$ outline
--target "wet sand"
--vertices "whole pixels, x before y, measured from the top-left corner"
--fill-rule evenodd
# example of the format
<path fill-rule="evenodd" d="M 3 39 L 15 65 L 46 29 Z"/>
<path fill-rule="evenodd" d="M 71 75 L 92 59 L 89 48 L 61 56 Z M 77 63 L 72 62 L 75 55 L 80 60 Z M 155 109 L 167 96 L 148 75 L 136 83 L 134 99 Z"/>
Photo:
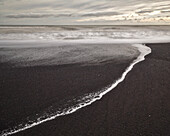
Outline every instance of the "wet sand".
<path fill-rule="evenodd" d="M 91 61 L 94 55 L 96 62 L 90 61 L 94 64 L 81 63 L 69 64 L 63 64 L 57 63 L 60 65 L 45 65 L 33 66 L 39 63 L 50 62 L 46 59 L 38 60 L 40 55 L 52 55 L 57 52 L 57 48 L 35 48 L 37 49 L 31 48 L 10 48 L 2 48 L 1 51 L 0 61 L 1 59 L 0 68 L 0 108 L 1 106 L 0 115 L 0 131 L 10 128 L 14 126 L 18 126 L 21 122 L 23 124 L 27 123 L 27 117 L 32 118 L 39 118 L 35 114 L 42 114 L 47 111 L 49 107 L 62 107 L 61 105 L 68 104 L 64 102 L 72 100 L 77 97 L 82 96 L 87 93 L 90 93 L 99 91 L 103 88 L 111 84 L 120 77 L 120 76 L 125 70 L 129 65 L 136 57 L 139 52 L 135 49 L 133 49 L 130 45 L 126 47 L 126 46 L 119 47 L 119 45 L 108 45 L 113 49 L 106 53 L 111 54 L 117 50 L 124 51 L 133 51 L 128 53 L 125 55 L 133 54 L 129 56 L 124 56 L 116 55 L 112 57 L 113 55 L 108 56 L 104 54 L 98 55 L 102 53 L 99 49 L 95 49 L 97 57 L 91 52 L 90 57 Z M 76 45 L 76 50 L 72 47 L 76 53 L 81 55 L 84 50 L 80 49 Z M 29 59 L 28 56 L 33 56 L 37 55 L 39 57 L 33 57 L 38 59 L 34 59 L 30 62 L 24 61 Z M 60 56 L 57 55 L 52 58 L 57 62 Z M 25 66 L 24 62 L 30 64 L 30 66 Z M 18 65 L 17 64 L 21 65 L 18 67 L 14 67 Z M 65 58 L 67 58 L 68 53 L 67 53 Z M 75 60 L 75 56 L 72 60 L 70 61 Z M 94 45 L 92 47 L 88 46 L 92 49 Z M 47 52 L 41 52 L 45 50 Z M 54 51 L 51 53 L 48 51 Z M 119 51 L 118 54 L 122 54 Z M 67 52 L 70 50 L 66 49 Z"/>
<path fill-rule="evenodd" d="M 151 135 L 158 136 L 166 136 L 170 134 L 170 108 L 169 104 L 170 98 L 170 77 L 169 79 L 170 71 L 170 44 L 169 43 L 165 44 L 148 44 L 147 46 L 151 47 L 152 53 L 147 56 L 146 60 L 136 65 L 133 69 L 127 76 L 123 82 L 118 85 L 114 90 L 107 94 L 100 100 L 96 102 L 91 105 L 81 109 L 74 113 L 66 116 L 59 117 L 54 120 L 44 123 L 40 125 L 24 131 L 18 133 L 13 135 L 20 136 L 61 136 L 126 136 L 142 136 L 140 135 L 147 136 Z M 110 71 L 111 69 L 106 70 Z"/>

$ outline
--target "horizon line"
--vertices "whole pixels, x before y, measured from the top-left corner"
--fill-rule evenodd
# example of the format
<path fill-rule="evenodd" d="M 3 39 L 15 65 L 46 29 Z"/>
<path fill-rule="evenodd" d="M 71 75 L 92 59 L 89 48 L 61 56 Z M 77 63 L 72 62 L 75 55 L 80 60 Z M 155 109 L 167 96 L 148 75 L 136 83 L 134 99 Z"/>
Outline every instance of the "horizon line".
<path fill-rule="evenodd" d="M 38 24 L 32 25 L 24 25 L 26 24 L 22 25 L 21 24 L 15 25 L 11 25 L 13 24 L 7 25 L 1 25 L 0 23 L 0 26 L 170 26 L 170 24 L 152 24 L 154 25 L 148 24 L 141 24 L 129 25 L 131 24 L 125 25 L 117 24 L 111 25 L 107 24 L 109 25 L 105 24 L 107 25 L 103 24 L 105 25 L 96 24 L 98 25 L 91 24 L 87 25 L 89 24 L 82 24 L 68 25 L 69 24 L 63 25 L 44 25 L 46 24 L 42 25 L 36 25 Z"/>

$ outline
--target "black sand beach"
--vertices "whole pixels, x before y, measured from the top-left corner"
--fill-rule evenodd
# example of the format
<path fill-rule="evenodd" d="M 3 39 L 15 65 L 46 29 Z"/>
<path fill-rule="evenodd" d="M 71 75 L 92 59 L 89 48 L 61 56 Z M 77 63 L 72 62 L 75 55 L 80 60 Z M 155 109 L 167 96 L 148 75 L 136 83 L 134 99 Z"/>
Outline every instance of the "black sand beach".
<path fill-rule="evenodd" d="M 170 79 L 169 77 L 170 73 L 170 44 L 168 43 L 166 44 L 147 44 L 152 50 L 152 54 L 149 54 L 146 58 L 146 60 L 136 65 L 133 69 L 127 76 L 125 80 L 120 84 L 114 90 L 107 94 L 100 100 L 96 102 L 91 105 L 81 109 L 74 113 L 66 116 L 59 117 L 54 120 L 44 123 L 40 125 L 27 130 L 21 132 L 13 135 L 20 136 L 61 136 L 115 136 L 142 136 L 152 136 L 150 135 L 159 136 L 168 136 L 170 133 L 170 108 L 169 104 L 170 96 L 170 85 L 169 87 Z M 112 71 L 110 68 L 106 71 Z"/>
<path fill-rule="evenodd" d="M 51 65 L 23 67 L 13 67 L 15 65 L 9 61 L 0 64 L 0 99 L 0 104 L 1 108 L 0 113 L 1 117 L 0 122 L 0 131 L 17 126 L 22 123 L 23 124 L 28 123 L 28 121 L 36 119 L 42 114 L 47 111 L 49 107 L 53 106 L 53 110 L 58 107 L 62 108 L 62 104 L 63 105 L 67 104 L 67 101 L 73 101 L 73 99 L 88 93 L 96 92 L 107 86 L 111 84 L 120 77 L 120 76 L 134 59 L 137 57 L 135 56 L 128 59 L 124 60 L 122 55 L 121 61 L 119 58 L 109 60 L 97 59 L 95 60 L 103 60 L 100 62 L 95 64 L 85 65 L 83 63 L 69 64 Z M 22 50 L 17 54 L 22 54 L 26 50 L 30 50 L 25 48 L 21 50 L 20 48 L 16 49 L 1 49 L 7 54 L 10 52 L 17 50 L 17 51 Z M 31 49 L 31 53 L 35 50 L 41 50 L 38 48 L 36 49 Z M 1 51 L 1 60 L 3 60 L 3 56 Z M 136 55 L 139 53 L 135 51 Z M 33 61 L 32 64 L 37 63 Z M 75 50 L 78 50 L 77 46 Z M 52 49 L 55 50 L 55 48 Z"/>
<path fill-rule="evenodd" d="M 141 62 L 134 67 L 132 71 L 130 71 L 124 81 L 117 86 L 114 90 L 107 94 L 100 100 L 69 115 L 57 117 L 56 119 L 15 134 L 17 136 L 85 136 L 128 136 L 136 136 L 140 135 L 147 136 L 152 135 L 156 136 L 169 135 L 170 121 L 170 108 L 169 104 L 170 96 L 170 88 L 169 84 L 170 80 L 169 76 L 170 74 L 170 43 L 166 44 L 148 44 L 147 46 L 151 47 L 152 53 L 147 56 L 145 61 Z M 79 90 L 86 85 L 88 93 L 88 89 L 100 89 L 114 80 L 112 76 L 113 74 L 116 79 L 128 64 L 127 63 L 119 64 L 113 66 L 110 62 L 107 64 L 80 68 L 76 66 L 58 68 L 57 70 L 53 67 L 38 67 L 23 69 L 17 69 L 4 71 L 4 69 L 0 69 L 3 76 L 1 76 L 1 82 L 7 80 L 9 84 L 3 84 L 3 87 L 6 87 L 8 91 L 14 88 L 22 88 L 14 94 L 10 94 L 9 92 L 0 92 L 4 95 L 8 95 L 9 100 L 1 100 L 1 107 L 4 107 L 0 114 L 1 116 L 1 123 L 6 125 L 1 126 L 1 130 L 7 128 L 10 124 L 5 124 L 6 120 L 19 120 L 25 116 L 42 109 L 44 106 L 48 106 L 60 97 L 64 97 L 63 88 L 58 95 L 55 94 L 55 89 L 60 87 L 69 89 L 74 91 Z M 82 86 L 75 81 L 70 80 L 70 78 L 77 77 L 75 73 L 82 73 L 85 75 L 83 79 L 78 78 L 76 79 L 82 83 Z M 34 87 L 34 83 L 41 83 L 34 91 L 29 93 L 28 86 Z M 18 85 L 11 81 L 15 76 L 19 76 L 16 80 L 21 80 L 23 84 Z M 62 72 L 66 72 L 62 69 L 69 69 L 69 71 L 77 71 L 71 74 L 64 73 L 64 78 Z M 43 92 L 41 97 L 37 98 L 37 94 L 40 90 Z M 11 114 L 17 107 L 19 112 L 15 114 Z M 22 95 L 24 99 L 17 99 L 17 95 Z M 101 78 L 93 78 L 97 75 L 102 75 Z M 70 97 L 75 95 L 77 93 L 71 92 Z M 5 107 L 6 103 L 9 106 L 7 110 Z M 56 81 L 57 77 L 60 77 L 60 81 Z M 11 100 L 15 99 L 16 104 Z M 26 94 L 22 91 L 24 90 L 28 93 Z M 45 103 L 46 99 L 51 99 Z M 9 108 L 11 112 L 7 112 Z M 48 71 L 48 76 L 45 72 Z M 8 78 L 5 77 L 8 73 Z M 49 92 L 46 92 L 47 88 Z M 43 105 L 39 104 L 43 102 Z M 65 84 L 66 81 L 68 85 Z"/>

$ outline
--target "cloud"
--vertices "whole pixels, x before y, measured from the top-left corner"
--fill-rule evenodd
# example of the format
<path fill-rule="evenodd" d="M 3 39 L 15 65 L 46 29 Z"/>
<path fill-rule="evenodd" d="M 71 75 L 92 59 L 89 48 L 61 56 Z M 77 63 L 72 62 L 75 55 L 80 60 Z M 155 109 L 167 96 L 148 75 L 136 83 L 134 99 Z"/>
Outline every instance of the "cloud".
<path fill-rule="evenodd" d="M 30 13 L 14 14 L 10 14 L 5 16 L 5 17 L 10 18 L 19 18 L 17 19 L 22 18 L 40 18 L 55 17 L 96 17 L 109 16 L 118 15 L 121 13 L 115 12 L 91 12 L 89 13 L 77 14 L 73 13 L 75 14 L 68 14 L 70 13 L 66 14 L 58 14 L 42 13 Z"/>
<path fill-rule="evenodd" d="M 107 16 L 119 15 L 121 13 L 115 12 L 97 12 L 95 13 L 88 13 L 81 15 L 84 17 L 94 17 Z"/>
<path fill-rule="evenodd" d="M 141 11 L 135 12 L 140 14 L 143 13 L 149 13 L 153 11 L 150 10 L 143 10 Z"/>
<path fill-rule="evenodd" d="M 160 12 L 162 13 L 170 13 L 170 10 L 164 10 L 162 11 Z"/>
<path fill-rule="evenodd" d="M 95 23 L 104 21 L 103 23 L 111 22 L 131 21 L 132 23 L 137 20 L 140 21 L 147 21 L 147 22 L 155 20 L 155 24 L 158 20 L 164 20 L 168 21 L 169 19 L 162 18 L 158 19 L 157 16 L 164 17 L 169 15 L 170 1 L 166 0 L 127 0 L 126 2 L 123 0 L 92 0 L 94 1 L 88 0 L 79 1 L 77 0 L 69 0 L 65 1 L 61 0 L 28 0 L 0 0 L 0 24 L 7 24 L 10 22 L 16 23 L 21 22 L 25 24 L 33 23 L 38 24 L 46 23 L 49 24 L 65 24 L 81 22 L 86 23 L 95 22 Z M 31 18 L 31 22 L 27 21 Z M 24 20 L 25 17 L 28 20 Z"/>
<path fill-rule="evenodd" d="M 5 16 L 8 18 L 39 18 L 54 17 L 70 17 L 73 15 L 71 14 L 55 14 L 41 13 L 24 13 L 22 14 L 10 14 Z"/>

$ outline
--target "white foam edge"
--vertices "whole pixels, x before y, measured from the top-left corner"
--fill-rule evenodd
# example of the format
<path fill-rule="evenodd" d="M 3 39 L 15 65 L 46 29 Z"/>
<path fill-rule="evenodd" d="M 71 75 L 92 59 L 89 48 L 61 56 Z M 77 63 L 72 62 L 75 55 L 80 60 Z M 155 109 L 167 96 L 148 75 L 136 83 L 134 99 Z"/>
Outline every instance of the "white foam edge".
<path fill-rule="evenodd" d="M 48 121 L 55 119 L 57 117 L 67 115 L 73 113 L 82 108 L 92 104 L 94 102 L 101 99 L 103 96 L 112 90 L 116 87 L 118 86 L 118 84 L 122 82 L 125 78 L 128 73 L 133 69 L 134 65 L 144 60 L 145 60 L 145 56 L 151 53 L 151 49 L 143 44 L 133 44 L 131 45 L 135 47 L 139 50 L 140 54 L 126 69 L 119 79 L 117 80 L 107 88 L 106 87 L 104 91 L 101 91 L 101 93 L 97 93 L 98 95 L 98 97 L 94 97 L 94 99 L 91 99 L 91 101 L 83 103 L 80 103 L 76 105 L 76 108 L 75 106 L 71 107 L 62 113 L 57 114 L 47 118 L 31 124 L 27 124 L 22 128 L 20 128 L 16 130 L 10 130 L 6 132 L 5 131 L 4 129 L 4 133 L 3 131 L 1 135 L 4 136 L 6 136 L 14 134 L 25 130 L 33 127 Z"/>

